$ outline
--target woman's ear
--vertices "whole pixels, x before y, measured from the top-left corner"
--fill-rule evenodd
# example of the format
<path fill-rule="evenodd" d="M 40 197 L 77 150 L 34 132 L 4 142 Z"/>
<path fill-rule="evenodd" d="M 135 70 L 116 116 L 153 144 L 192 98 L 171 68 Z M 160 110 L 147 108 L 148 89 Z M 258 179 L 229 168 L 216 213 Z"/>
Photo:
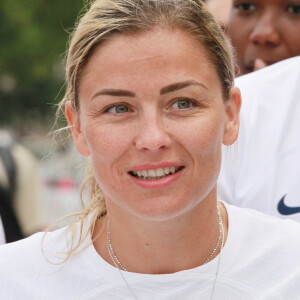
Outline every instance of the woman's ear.
<path fill-rule="evenodd" d="M 231 145 L 237 140 L 239 131 L 239 116 L 241 105 L 241 95 L 240 90 L 236 87 L 231 88 L 230 97 L 226 102 L 225 104 L 226 110 L 226 119 L 223 138 L 223 144 L 228 146 Z"/>
<path fill-rule="evenodd" d="M 85 156 L 89 156 L 90 154 L 89 148 L 84 134 L 82 131 L 81 125 L 80 123 L 79 112 L 74 110 L 71 102 L 70 100 L 66 102 L 65 107 L 65 114 L 72 133 L 73 139 L 77 149 L 81 155 Z"/>

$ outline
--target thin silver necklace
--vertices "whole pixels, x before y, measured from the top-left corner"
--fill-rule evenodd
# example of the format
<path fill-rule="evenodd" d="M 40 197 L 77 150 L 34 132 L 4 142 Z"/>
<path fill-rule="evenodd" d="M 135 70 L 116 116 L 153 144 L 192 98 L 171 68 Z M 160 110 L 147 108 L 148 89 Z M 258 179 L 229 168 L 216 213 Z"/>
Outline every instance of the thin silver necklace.
<path fill-rule="evenodd" d="M 220 264 L 221 260 L 221 256 L 224 245 L 225 237 L 223 224 L 219 208 L 219 206 L 217 203 L 218 213 L 219 218 L 220 216 L 221 222 L 221 227 L 222 237 L 221 248 L 219 253 L 218 262 L 216 273 L 214 280 L 212 292 L 210 299 L 211 300 L 213 300 L 216 284 L 217 279 L 218 277 Z"/>
<path fill-rule="evenodd" d="M 111 257 L 112 256 L 113 256 L 112 260 L 118 264 L 124 271 L 128 271 L 127 270 L 122 264 L 117 257 L 112 246 L 111 242 L 110 227 L 109 222 L 109 218 L 107 221 L 107 239 L 108 251 Z"/>
<path fill-rule="evenodd" d="M 216 275 L 214 281 L 212 293 L 210 299 L 213 299 L 215 288 L 219 270 L 221 255 L 222 250 L 224 245 L 224 231 L 221 214 L 220 211 L 218 203 L 217 206 L 218 217 L 219 229 L 219 235 L 217 243 L 213 250 L 203 265 L 208 263 L 211 259 L 215 253 L 219 246 L 221 240 L 221 246 L 217 268 Z M 134 293 L 127 281 L 123 275 L 119 268 L 119 266 L 121 267 L 123 271 L 127 271 L 127 270 L 122 264 L 117 257 L 111 243 L 111 236 L 110 232 L 109 219 L 107 221 L 107 249 L 110 256 L 114 264 L 119 271 L 120 274 L 134 298 L 135 299 L 139 299 L 138 298 Z"/>
<path fill-rule="evenodd" d="M 116 262 L 122 269 L 122 270 L 127 271 L 127 270 L 120 261 L 116 255 L 111 243 L 111 236 L 110 232 L 109 219 L 107 221 L 107 242 L 109 253 L 113 258 L 112 260 Z M 211 259 L 215 253 L 219 246 L 221 239 L 223 243 L 222 235 L 223 229 L 221 214 L 220 211 L 218 204 L 217 206 L 218 217 L 219 229 L 219 235 L 218 240 L 214 248 L 209 256 L 204 263 L 205 264 L 207 264 Z"/>
<path fill-rule="evenodd" d="M 222 226 L 223 228 L 221 215 L 218 203 L 217 205 L 218 218 L 219 226 L 219 235 L 217 243 L 215 247 L 208 258 L 207 259 L 204 263 L 205 264 L 207 264 L 211 259 L 215 253 L 219 246 L 220 242 L 222 238 L 222 230 L 223 232 L 222 228 Z"/>
<path fill-rule="evenodd" d="M 134 299 L 139 300 L 137 296 L 135 294 L 120 270 L 118 265 L 120 265 L 124 271 L 128 271 L 126 269 L 120 262 L 116 256 L 114 252 L 113 248 L 111 244 L 110 236 L 109 219 L 107 221 L 107 249 L 110 256 L 115 266 L 118 270 L 123 280 L 127 286 Z"/>

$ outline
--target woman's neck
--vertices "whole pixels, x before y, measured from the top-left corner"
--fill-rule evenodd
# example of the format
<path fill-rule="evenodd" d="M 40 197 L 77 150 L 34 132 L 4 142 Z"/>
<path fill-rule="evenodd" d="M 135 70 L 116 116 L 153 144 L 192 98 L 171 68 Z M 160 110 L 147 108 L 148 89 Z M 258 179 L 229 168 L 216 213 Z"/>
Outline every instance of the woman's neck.
<path fill-rule="evenodd" d="M 118 259 L 127 270 L 131 272 L 153 274 L 161 274 L 172 273 L 183 270 L 194 268 L 203 264 L 211 254 L 217 243 L 220 234 L 220 230 L 217 207 L 217 201 L 207 201 L 203 200 L 198 206 L 187 213 L 181 216 L 165 221 L 147 221 L 133 216 L 124 219 L 114 218 L 113 214 L 108 212 L 107 216 L 99 221 L 95 227 L 94 238 L 99 233 L 98 237 L 94 242 L 95 250 L 109 263 L 114 265 L 108 251 L 107 242 L 107 217 L 110 221 L 110 232 L 111 244 Z M 226 240 L 227 230 L 227 215 L 225 207 L 219 203 L 225 237 Z M 211 260 L 220 252 L 221 246 L 221 242 L 211 259 Z"/>

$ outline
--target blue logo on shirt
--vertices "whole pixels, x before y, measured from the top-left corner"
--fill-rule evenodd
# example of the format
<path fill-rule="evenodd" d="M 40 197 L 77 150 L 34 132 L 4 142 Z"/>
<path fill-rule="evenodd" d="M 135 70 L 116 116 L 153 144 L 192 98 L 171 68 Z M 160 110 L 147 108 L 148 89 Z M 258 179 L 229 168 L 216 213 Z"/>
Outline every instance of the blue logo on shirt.
<path fill-rule="evenodd" d="M 279 202 L 277 207 L 280 214 L 285 215 L 291 215 L 293 214 L 300 213 L 300 206 L 295 207 L 291 207 L 287 206 L 284 202 L 286 195 L 284 195 Z"/>

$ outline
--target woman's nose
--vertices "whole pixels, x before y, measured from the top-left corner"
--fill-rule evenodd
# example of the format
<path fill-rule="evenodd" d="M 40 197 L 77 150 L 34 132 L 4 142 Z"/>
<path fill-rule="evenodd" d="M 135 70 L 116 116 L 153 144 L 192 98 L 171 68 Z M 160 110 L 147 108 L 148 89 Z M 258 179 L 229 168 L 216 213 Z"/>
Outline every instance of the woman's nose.
<path fill-rule="evenodd" d="M 156 152 L 163 150 L 169 147 L 171 143 L 171 138 L 164 125 L 162 121 L 153 120 L 149 120 L 140 125 L 138 129 L 138 133 L 133 143 L 138 150 Z"/>
<path fill-rule="evenodd" d="M 250 35 L 250 41 L 255 44 L 257 45 L 268 46 L 277 46 L 280 42 L 280 35 L 278 31 L 278 28 L 275 14 L 269 13 L 265 13 L 265 14 L 261 16 L 257 23 L 255 24 L 253 29 Z"/>

